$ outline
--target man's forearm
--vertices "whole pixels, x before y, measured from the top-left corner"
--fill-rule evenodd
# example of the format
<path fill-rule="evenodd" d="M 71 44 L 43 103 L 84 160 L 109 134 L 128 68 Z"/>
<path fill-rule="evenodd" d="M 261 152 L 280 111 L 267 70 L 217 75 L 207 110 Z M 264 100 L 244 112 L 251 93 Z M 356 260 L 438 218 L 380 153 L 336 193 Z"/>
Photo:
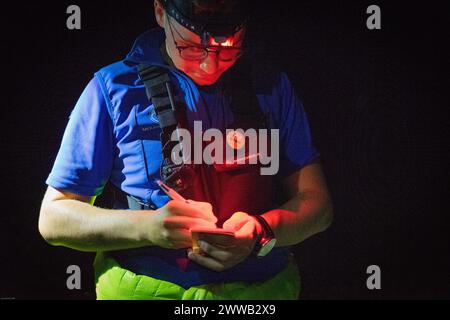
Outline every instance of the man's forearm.
<path fill-rule="evenodd" d="M 41 208 L 39 223 L 40 232 L 49 243 L 68 247 L 82 251 L 102 251 L 126 249 L 147 246 L 152 244 L 148 239 L 148 233 L 150 232 L 152 211 L 112 210 L 99 208 L 81 201 L 69 199 L 51 201 Z"/>
<path fill-rule="evenodd" d="M 277 239 L 276 246 L 285 246 L 297 244 L 314 235 L 327 229 L 331 223 L 333 214 L 331 201 L 328 197 L 321 193 L 309 192 L 304 192 L 290 200 L 279 208 L 268 212 L 263 215 L 273 230 Z"/>

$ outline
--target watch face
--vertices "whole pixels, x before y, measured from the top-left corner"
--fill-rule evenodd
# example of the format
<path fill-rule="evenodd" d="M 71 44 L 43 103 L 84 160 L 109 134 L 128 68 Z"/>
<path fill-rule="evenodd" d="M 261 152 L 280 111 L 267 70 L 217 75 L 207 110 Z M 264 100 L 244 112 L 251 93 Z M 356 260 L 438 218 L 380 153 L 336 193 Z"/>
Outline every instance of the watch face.
<path fill-rule="evenodd" d="M 276 243 L 276 239 L 274 238 L 272 239 L 262 246 L 260 250 L 257 255 L 259 257 L 263 257 L 265 256 L 272 250 Z"/>

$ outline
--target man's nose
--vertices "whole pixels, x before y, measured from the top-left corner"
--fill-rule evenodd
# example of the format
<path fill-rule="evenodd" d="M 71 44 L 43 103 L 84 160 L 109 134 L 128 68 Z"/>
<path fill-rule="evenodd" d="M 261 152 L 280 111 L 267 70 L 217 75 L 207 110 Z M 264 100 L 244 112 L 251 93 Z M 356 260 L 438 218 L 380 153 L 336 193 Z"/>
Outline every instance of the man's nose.
<path fill-rule="evenodd" d="M 206 73 L 211 75 L 216 73 L 216 72 L 218 68 L 218 60 L 217 53 L 215 52 L 209 52 L 208 56 L 200 63 L 200 69 Z"/>

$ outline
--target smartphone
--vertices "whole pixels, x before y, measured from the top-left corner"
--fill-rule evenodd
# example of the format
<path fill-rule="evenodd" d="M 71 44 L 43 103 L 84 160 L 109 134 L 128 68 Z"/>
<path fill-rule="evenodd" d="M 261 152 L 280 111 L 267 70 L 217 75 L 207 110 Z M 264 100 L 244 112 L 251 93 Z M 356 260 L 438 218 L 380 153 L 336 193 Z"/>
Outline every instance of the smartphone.
<path fill-rule="evenodd" d="M 198 240 L 203 240 L 215 246 L 226 249 L 233 246 L 235 238 L 235 233 L 231 231 L 220 228 L 214 228 L 216 229 L 208 228 L 191 228 L 192 242 L 192 246 L 193 252 L 198 253 L 204 253 L 201 249 L 198 244 Z"/>

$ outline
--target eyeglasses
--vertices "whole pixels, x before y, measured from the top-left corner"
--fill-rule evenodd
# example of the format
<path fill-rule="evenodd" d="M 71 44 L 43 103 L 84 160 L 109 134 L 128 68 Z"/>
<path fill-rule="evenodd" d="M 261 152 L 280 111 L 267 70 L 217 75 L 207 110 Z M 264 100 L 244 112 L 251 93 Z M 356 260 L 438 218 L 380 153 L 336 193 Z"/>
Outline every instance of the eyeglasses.
<path fill-rule="evenodd" d="M 174 36 L 173 29 L 174 29 L 178 36 L 184 41 L 189 42 L 183 38 L 176 28 L 172 28 L 172 25 L 170 21 L 171 18 L 166 15 L 168 22 L 173 41 L 182 59 L 194 61 L 201 60 L 206 58 L 210 52 L 216 53 L 219 60 L 224 62 L 228 62 L 236 60 L 244 54 L 243 48 L 230 46 L 231 47 L 215 46 L 208 46 L 208 47 L 197 45 L 188 45 L 182 46 L 177 43 Z"/>

